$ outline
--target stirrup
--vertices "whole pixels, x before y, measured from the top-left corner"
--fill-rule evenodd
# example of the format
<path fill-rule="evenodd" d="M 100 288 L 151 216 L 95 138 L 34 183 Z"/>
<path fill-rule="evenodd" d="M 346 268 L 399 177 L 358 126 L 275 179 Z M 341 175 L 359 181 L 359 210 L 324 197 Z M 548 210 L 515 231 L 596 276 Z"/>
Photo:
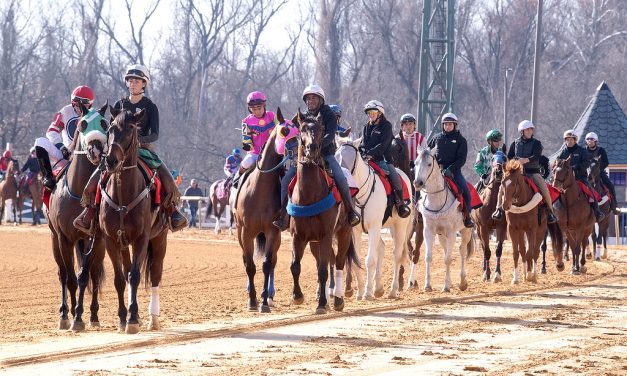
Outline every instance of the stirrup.
<path fill-rule="evenodd" d="M 187 218 L 178 211 L 178 209 L 175 209 L 169 217 L 168 219 L 168 223 L 170 228 L 172 232 L 175 232 L 187 227 L 188 226 L 188 222 Z"/>
<path fill-rule="evenodd" d="M 90 236 L 95 235 L 95 215 L 89 223 L 88 225 L 85 225 L 85 218 L 88 214 L 90 210 L 97 210 L 94 208 L 86 207 L 73 222 L 73 226 L 77 229 L 85 233 Z"/>
<path fill-rule="evenodd" d="M 403 203 L 397 206 L 397 211 L 398 215 L 402 218 L 406 218 L 411 214 L 411 210 L 410 209 L 406 204 Z"/>
<path fill-rule="evenodd" d="M 360 215 L 353 210 L 347 213 L 347 220 L 349 224 L 353 227 L 357 226 L 361 221 Z"/>

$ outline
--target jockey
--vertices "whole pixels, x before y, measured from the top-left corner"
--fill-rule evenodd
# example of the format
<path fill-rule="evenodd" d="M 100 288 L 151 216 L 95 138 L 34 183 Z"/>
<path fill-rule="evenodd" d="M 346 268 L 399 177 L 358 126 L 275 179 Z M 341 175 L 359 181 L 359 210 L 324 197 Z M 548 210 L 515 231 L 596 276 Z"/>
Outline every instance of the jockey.
<path fill-rule="evenodd" d="M 458 123 L 458 119 L 456 115 L 452 113 L 445 113 L 441 120 L 443 131 L 432 138 L 428 144 L 428 147 L 435 150 L 435 158 L 443 170 L 443 174 L 454 180 L 463 197 L 464 203 L 464 226 L 468 228 L 474 227 L 474 223 L 470 216 L 471 206 L 470 192 L 461 170 L 466 161 L 467 155 L 467 141 L 461 134 L 457 127 Z"/>
<path fill-rule="evenodd" d="M 324 159 L 332 172 L 334 182 L 336 184 L 347 211 L 347 218 L 350 225 L 355 226 L 360 223 L 360 216 L 354 209 L 347 181 L 342 169 L 334 156 L 336 148 L 335 137 L 337 130 L 337 114 L 325 102 L 325 93 L 319 85 L 313 84 L 304 89 L 302 97 L 308 108 L 307 115 L 320 116 L 325 128 L 325 133 L 323 137 L 321 149 L 321 155 Z M 296 172 L 295 168 L 291 167 L 281 181 L 281 212 L 279 218 L 272 223 L 281 230 L 286 230 L 289 223 L 286 207 L 288 200 L 288 188 L 289 182 Z"/>
<path fill-rule="evenodd" d="M 266 110 L 266 95 L 260 91 L 253 91 L 247 95 L 247 104 L 250 114 L 242 120 L 242 139 L 243 149 L 247 151 L 246 155 L 239 165 L 239 175 L 241 175 L 255 164 L 264 145 L 267 141 L 272 131 L 277 124 L 277 121 L 274 112 Z"/>
<path fill-rule="evenodd" d="M 351 127 L 345 128 L 344 127 L 340 125 L 341 120 L 342 112 L 341 106 L 338 104 L 332 104 L 328 107 L 335 113 L 336 117 L 337 127 L 337 134 L 341 137 L 348 137 L 350 133 L 351 129 Z"/>
<path fill-rule="evenodd" d="M 236 173 L 238 172 L 240 165 L 242 161 L 240 154 L 240 150 L 238 148 L 234 148 L 231 155 L 226 158 L 223 170 L 227 177 L 228 178 L 232 177 Z"/>
<path fill-rule="evenodd" d="M 35 146 L 37 158 L 43 178 L 43 185 L 50 190 L 54 189 L 56 182 L 53 176 L 53 171 L 52 166 L 57 164 L 63 159 L 68 160 L 72 151 L 68 149 L 72 143 L 79 119 L 83 116 L 79 102 L 87 109 L 91 108 L 95 97 L 91 88 L 83 85 L 75 88 L 71 94 L 71 103 L 60 109 L 55 115 L 52 122 L 49 126 L 46 133 L 46 137 L 40 137 L 35 140 Z"/>
<path fill-rule="evenodd" d="M 595 192 L 588 180 L 587 171 L 590 161 L 587 150 L 583 147 L 577 144 L 578 137 L 572 129 L 563 132 L 564 143 L 559 152 L 558 159 L 565 159 L 570 158 L 570 165 L 575 175 L 576 179 L 584 183 L 591 192 Z M 597 223 L 603 220 L 605 216 L 600 210 L 594 193 L 592 196 L 593 199 L 591 204 Z"/>
<path fill-rule="evenodd" d="M 617 208 L 617 201 L 615 188 L 608 176 L 606 170 L 609 164 L 607 154 L 604 148 L 598 145 L 598 138 L 597 134 L 593 132 L 589 132 L 586 136 L 587 151 L 590 158 L 599 159 L 600 167 L 600 178 L 604 185 L 609 189 L 612 199 L 610 203 L 610 207 L 614 214 L 619 214 L 620 212 Z"/>
<path fill-rule="evenodd" d="M 548 213 L 547 223 L 551 224 L 557 222 L 553 209 L 551 197 L 545 181 L 540 173 L 540 159 L 543 149 L 541 142 L 533 137 L 533 132 L 535 127 L 531 121 L 524 120 L 517 125 L 520 136 L 510 146 L 506 157 L 510 160 L 515 158 L 523 165 L 524 173 L 527 176 L 533 181 L 544 199 Z M 502 200 L 498 200 L 495 212 L 491 215 L 494 220 L 501 220 L 503 216 Z M 499 197 L 504 196 L 499 191 Z M 504 188 L 501 186 L 500 191 Z"/>
<path fill-rule="evenodd" d="M 381 102 L 377 100 L 371 100 L 365 105 L 364 110 L 368 118 L 368 123 L 364 126 L 363 137 L 360 148 L 364 157 L 368 160 L 372 160 L 386 172 L 393 187 L 393 195 L 399 216 L 404 219 L 411 214 L 411 209 L 407 206 L 403 200 L 403 190 L 401 180 L 399 175 L 392 163 L 389 154 L 391 144 L 393 137 L 393 129 L 392 125 L 385 117 L 385 110 Z"/>
<path fill-rule="evenodd" d="M 36 149 L 35 147 L 31 147 L 30 152 L 30 154 L 26 162 L 21 169 L 22 173 L 28 170 L 31 173 L 35 174 L 40 172 L 40 167 L 38 163 L 36 153 Z"/>
<path fill-rule="evenodd" d="M 492 168 L 493 160 L 495 154 L 499 149 L 505 154 L 505 147 L 502 141 L 502 133 L 496 129 L 491 129 L 486 135 L 486 140 L 488 144 L 478 152 L 474 166 L 474 170 L 480 178 L 478 192 L 482 187 L 486 186 L 489 181 Z"/>
<path fill-rule="evenodd" d="M 426 148 L 426 140 L 424 136 L 416 130 L 416 119 L 414 115 L 410 113 L 406 113 L 400 117 L 400 127 L 402 131 L 404 140 L 407 144 L 408 155 L 410 162 L 410 168 L 414 167 L 415 160 L 417 157 L 419 148 Z"/>
<path fill-rule="evenodd" d="M 129 90 L 129 95 L 116 102 L 113 108 L 126 110 L 136 113 L 143 109 L 147 113 L 142 118 L 139 131 L 139 157 L 148 164 L 151 168 L 156 169 L 162 184 L 163 194 L 168 200 L 163 202 L 164 208 L 170 217 L 170 227 L 172 231 L 177 231 L 187 226 L 187 218 L 178 210 L 177 206 L 180 196 L 177 186 L 169 170 L 154 151 L 152 143 L 157 141 L 159 136 L 159 114 L 157 106 L 143 94 L 150 83 L 150 75 L 148 69 L 142 65 L 136 64 L 128 67 L 124 75 L 124 79 Z M 87 203 L 84 210 L 74 221 L 74 227 L 91 235 L 93 230 L 92 223 L 96 213 L 95 200 L 95 194 L 100 178 L 100 169 L 96 169 L 84 190 L 82 202 Z"/>
<path fill-rule="evenodd" d="M 10 150 L 5 150 L 1 157 L 0 158 L 0 173 L 5 174 L 8 167 L 8 165 L 12 158 L 12 155 Z"/>

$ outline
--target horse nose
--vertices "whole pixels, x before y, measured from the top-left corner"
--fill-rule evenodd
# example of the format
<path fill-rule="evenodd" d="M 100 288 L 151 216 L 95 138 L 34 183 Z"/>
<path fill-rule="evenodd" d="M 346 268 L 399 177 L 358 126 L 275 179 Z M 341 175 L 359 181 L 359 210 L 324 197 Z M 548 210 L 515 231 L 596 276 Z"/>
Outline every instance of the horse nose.
<path fill-rule="evenodd" d="M 415 188 L 418 189 L 423 186 L 423 181 L 421 180 L 416 180 L 414 183 Z"/>

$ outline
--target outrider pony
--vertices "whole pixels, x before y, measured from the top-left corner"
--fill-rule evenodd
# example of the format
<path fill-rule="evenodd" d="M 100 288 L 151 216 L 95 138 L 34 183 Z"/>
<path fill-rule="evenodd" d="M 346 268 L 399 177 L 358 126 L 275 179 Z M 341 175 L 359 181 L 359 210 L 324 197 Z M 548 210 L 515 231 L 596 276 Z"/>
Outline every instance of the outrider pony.
<path fill-rule="evenodd" d="M 151 294 L 148 312 L 150 316 L 148 330 L 159 330 L 159 284 L 161 280 L 167 244 L 168 225 L 164 211 L 152 202 L 151 189 L 155 182 L 156 172 L 148 169 L 149 179 L 147 180 L 138 165 L 138 149 L 139 145 L 138 132 L 139 123 L 145 114 L 144 109 L 135 114 L 111 107 L 110 111 L 114 119 L 109 128 L 109 143 L 105 161 L 106 170 L 110 175 L 105 187 L 100 186 L 101 199 L 100 203 L 99 222 L 104 238 L 106 248 L 113 265 L 118 302 L 119 330 L 131 334 L 138 333 L 140 329 L 137 296 L 142 270 L 145 274 L 145 281 L 151 281 Z M 124 302 L 124 292 L 127 280 L 124 276 L 128 276 L 129 292 L 129 305 L 128 312 Z M 129 246 L 132 246 L 132 254 L 129 254 Z M 131 314 L 127 322 L 127 312 Z"/>
<path fill-rule="evenodd" d="M 58 267 L 58 275 L 61 286 L 61 299 L 59 329 L 69 329 L 67 298 L 69 291 L 71 305 L 70 309 L 74 319 L 71 329 L 75 331 L 84 330 L 85 325 L 82 319 L 83 308 L 82 299 L 90 277 L 92 285 L 92 299 L 90 307 L 90 326 L 99 327 L 98 310 L 98 295 L 104 276 L 103 264 L 105 252 L 104 243 L 100 237 L 93 237 L 91 247 L 88 243 L 89 237 L 83 232 L 73 227 L 73 221 L 83 209 L 80 203 L 82 192 L 102 155 L 103 145 L 101 141 L 94 141 L 94 146 L 87 147 L 86 138 L 88 122 L 85 116 L 80 119 L 74 138 L 74 143 L 69 147 L 73 152 L 73 157 L 63 176 L 50 196 L 47 214 L 48 225 L 51 231 L 53 254 Z M 97 140 L 104 140 L 107 123 L 103 117 L 106 111 L 106 103 L 101 109 L 89 112 L 83 106 L 83 113 L 87 116 L 94 116 L 92 139 Z M 75 275 L 73 250 L 75 250 L 80 270 L 79 276 Z M 80 288 L 78 302 L 76 298 L 77 286 Z"/>
<path fill-rule="evenodd" d="M 12 160 L 8 163 L 5 177 L 0 183 L 0 225 L 2 221 L 4 213 L 6 201 L 10 199 L 12 203 L 13 221 L 16 226 L 18 222 L 17 214 L 18 202 L 17 176 L 19 173 L 19 164 L 16 160 Z M 21 210 L 19 210 L 19 223 L 22 223 L 21 214 Z"/>
<path fill-rule="evenodd" d="M 327 312 L 327 293 L 328 267 L 335 257 L 335 268 L 334 309 L 340 311 L 344 308 L 344 294 L 343 271 L 347 259 L 358 265 L 357 256 L 353 243 L 353 231 L 347 220 L 344 205 L 337 202 L 330 179 L 325 171 L 321 151 L 324 128 L 319 117 L 313 117 L 299 112 L 294 120 L 300 131 L 296 180 L 288 205 L 288 212 L 292 217 L 290 230 L 293 237 L 293 258 L 291 269 L 294 281 L 293 302 L 300 305 L 304 299 L 299 282 L 301 263 L 305 248 L 308 243 L 317 264 L 319 288 L 318 305 L 315 314 L 323 314 Z M 332 247 L 334 238 L 337 242 L 337 254 L 335 255 Z"/>
<path fill-rule="evenodd" d="M 18 199 L 18 206 L 20 214 L 24 207 L 24 204 L 27 198 L 31 198 L 32 225 L 36 225 L 41 224 L 40 218 L 44 216 L 42 211 L 43 199 L 42 197 L 43 187 L 39 174 L 32 174 L 35 176 L 31 176 L 32 172 L 24 178 L 24 184 L 20 187 L 20 191 Z M 20 224 L 21 222 L 21 215 L 20 217 Z"/>
<path fill-rule="evenodd" d="M 495 210 L 497 203 L 497 199 L 503 176 L 502 164 L 493 164 L 489 182 L 480 195 L 483 206 L 473 211 L 472 216 L 477 226 L 477 231 L 484 253 L 483 272 L 483 280 L 488 282 L 491 278 L 490 261 L 491 256 L 490 243 L 490 234 L 495 231 L 497 240 L 496 251 L 496 264 L 494 272 L 493 282 L 502 282 L 501 264 L 500 266 L 503 247 L 503 243 L 506 237 L 507 225 L 507 220 L 496 221 L 492 218 L 492 214 Z"/>
<path fill-rule="evenodd" d="M 222 216 L 225 212 L 230 200 L 230 192 L 231 188 L 230 184 L 226 184 L 227 179 L 221 179 L 214 182 L 210 187 L 209 193 L 210 197 L 209 203 L 206 211 L 205 218 L 208 219 L 212 213 L 216 220 L 214 231 L 218 235 L 221 231 L 221 226 L 220 221 Z M 234 217 L 231 212 L 229 227 L 229 232 L 231 235 L 234 221 Z M 223 190 L 225 192 L 219 192 L 219 190 Z"/>
<path fill-rule="evenodd" d="M 562 192 L 559 199 L 554 206 L 555 213 L 558 218 L 559 224 L 562 230 L 567 234 L 568 244 L 572 251 L 572 274 L 576 275 L 587 272 L 585 255 L 581 253 L 585 249 L 588 242 L 588 236 L 591 234 L 595 224 L 595 218 L 594 213 L 588 202 L 588 198 L 577 182 L 573 171 L 570 165 L 570 156 L 568 159 L 556 159 L 553 169 L 553 180 L 552 185 Z"/>
<path fill-rule="evenodd" d="M 508 227 L 508 233 L 512 242 L 514 265 L 512 284 L 519 284 L 518 258 L 522 259 L 523 280 L 530 282 L 537 282 L 537 263 L 540 252 L 540 246 L 547 228 L 547 213 L 539 204 L 541 197 L 539 193 L 534 194 L 534 190 L 527 182 L 523 173 L 522 164 L 516 160 L 511 160 L 506 164 L 504 177 L 502 183 L 503 191 L 503 209 L 505 210 Z M 562 271 L 564 267 L 561 250 L 562 246 L 561 232 L 556 224 L 550 224 L 548 227 L 552 242 L 553 252 L 556 259 L 558 271 Z M 527 248 L 525 244 L 525 237 L 527 241 Z"/>
<path fill-rule="evenodd" d="M 252 311 L 270 312 L 274 295 L 273 278 L 274 269 L 277 261 L 277 253 L 281 240 L 280 230 L 271 223 L 278 216 L 281 208 L 280 197 L 281 170 L 289 158 L 290 153 L 295 153 L 296 143 L 283 140 L 287 143 L 285 155 L 277 151 L 277 140 L 288 136 L 290 127 L 285 121 L 279 108 L 276 116 L 281 125 L 275 127 L 266 143 L 256 164 L 252 171 L 241 176 L 237 189 L 233 188 L 230 195 L 232 215 L 236 223 L 238 240 L 242 250 L 243 260 L 248 280 L 248 309 Z M 264 281 L 261 295 L 262 305 L 258 307 L 254 278 L 256 273 L 255 256 L 264 259 L 262 266 Z"/>
<path fill-rule="evenodd" d="M 598 192 L 602 199 L 599 203 L 599 208 L 605 215 L 604 219 L 593 226 L 593 230 L 591 235 L 593 242 L 593 248 L 595 251 L 595 261 L 599 261 L 607 258 L 607 240 L 609 235 L 610 193 L 605 190 L 600 177 L 601 169 L 601 165 L 598 160 L 598 156 L 597 159 L 593 159 L 588 169 L 588 178 L 591 186 Z M 603 248 L 603 250 L 601 254 L 601 244 Z"/>

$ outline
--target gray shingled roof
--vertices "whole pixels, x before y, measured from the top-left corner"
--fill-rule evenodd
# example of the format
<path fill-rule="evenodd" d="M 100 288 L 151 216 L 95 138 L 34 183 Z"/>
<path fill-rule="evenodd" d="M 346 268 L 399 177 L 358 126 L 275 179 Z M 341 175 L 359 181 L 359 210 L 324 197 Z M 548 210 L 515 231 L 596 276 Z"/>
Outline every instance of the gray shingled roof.
<path fill-rule="evenodd" d="M 595 94 L 574 127 L 575 132 L 579 137 L 579 144 L 585 147 L 585 135 L 589 132 L 595 132 L 599 138 L 599 144 L 606 150 L 610 164 L 627 164 L 627 118 L 608 86 L 604 81 L 598 88 Z"/>

